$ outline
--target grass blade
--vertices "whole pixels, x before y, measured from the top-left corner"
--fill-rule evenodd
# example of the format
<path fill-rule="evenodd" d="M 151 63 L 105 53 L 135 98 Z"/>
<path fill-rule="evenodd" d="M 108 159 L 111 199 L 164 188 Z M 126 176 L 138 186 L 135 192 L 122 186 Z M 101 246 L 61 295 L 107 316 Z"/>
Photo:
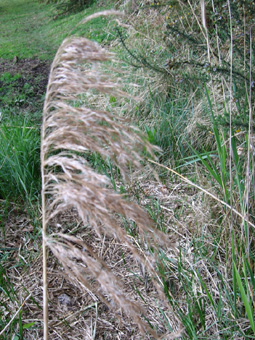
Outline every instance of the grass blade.
<path fill-rule="evenodd" d="M 250 325 L 255 335 L 255 327 L 254 316 L 254 312 L 252 306 L 251 306 L 249 297 L 246 295 L 244 287 L 239 273 L 236 266 L 236 265 L 234 261 L 234 269 L 238 286 L 241 294 L 243 305 L 244 303 L 246 313 L 250 322 Z"/>

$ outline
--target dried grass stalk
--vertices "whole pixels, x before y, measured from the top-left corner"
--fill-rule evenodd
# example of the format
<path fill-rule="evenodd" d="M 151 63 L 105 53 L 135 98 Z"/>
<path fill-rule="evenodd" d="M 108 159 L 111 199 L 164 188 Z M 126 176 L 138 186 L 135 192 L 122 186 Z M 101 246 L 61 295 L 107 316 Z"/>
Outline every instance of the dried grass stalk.
<path fill-rule="evenodd" d="M 48 339 L 48 332 L 46 250 L 46 244 L 60 261 L 66 270 L 87 288 L 92 289 L 90 282 L 91 277 L 99 282 L 95 292 L 107 303 L 105 296 L 109 298 L 112 304 L 116 309 L 121 308 L 137 323 L 142 333 L 150 332 L 156 338 L 155 332 L 141 319 L 142 309 L 139 305 L 125 297 L 121 284 L 105 264 L 85 242 L 73 237 L 61 234 L 51 234 L 51 222 L 54 217 L 65 210 L 72 208 L 76 209 L 84 223 L 89 222 L 100 236 L 106 234 L 116 237 L 131 250 L 135 258 L 144 264 L 153 273 L 153 259 L 146 260 L 133 244 L 119 224 L 119 215 L 135 222 L 139 229 L 141 238 L 151 244 L 162 245 L 166 244 L 165 235 L 154 229 L 152 221 L 144 211 L 136 204 L 126 201 L 123 197 L 111 190 L 108 178 L 93 171 L 85 157 L 90 152 L 96 152 L 105 158 L 109 158 L 120 170 L 124 178 L 130 166 L 140 166 L 142 159 L 139 150 L 146 149 L 149 154 L 153 154 L 153 148 L 135 129 L 128 126 L 125 120 L 114 116 L 109 112 L 79 105 L 79 96 L 89 91 L 93 93 L 114 93 L 114 96 L 123 94 L 114 83 L 98 70 L 99 64 L 110 59 L 112 55 L 101 48 L 95 43 L 83 38 L 72 38 L 64 41 L 57 53 L 52 65 L 44 108 L 41 154 L 42 174 L 43 241 L 44 265 L 44 339 Z"/>

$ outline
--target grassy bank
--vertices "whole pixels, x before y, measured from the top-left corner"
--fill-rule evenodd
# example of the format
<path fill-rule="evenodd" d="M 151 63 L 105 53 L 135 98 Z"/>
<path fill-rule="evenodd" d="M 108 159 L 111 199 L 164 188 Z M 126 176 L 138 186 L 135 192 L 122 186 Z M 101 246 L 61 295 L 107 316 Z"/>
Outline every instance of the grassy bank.
<path fill-rule="evenodd" d="M 2 0 L 0 10 L 0 28 L 2 33 L 1 40 L 0 58 L 12 60 L 16 56 L 21 59 L 28 58 L 37 58 L 45 60 L 52 60 L 60 44 L 70 33 L 82 36 L 93 38 L 100 43 L 106 38 L 106 34 L 103 29 L 106 23 L 106 19 L 97 20 L 92 23 L 74 28 L 85 16 L 92 14 L 96 11 L 112 8 L 112 2 L 101 3 L 101 4 L 96 3 L 88 8 L 79 13 L 71 14 L 67 16 L 57 17 L 55 7 L 52 5 L 30 0 L 26 1 L 20 0 Z"/>

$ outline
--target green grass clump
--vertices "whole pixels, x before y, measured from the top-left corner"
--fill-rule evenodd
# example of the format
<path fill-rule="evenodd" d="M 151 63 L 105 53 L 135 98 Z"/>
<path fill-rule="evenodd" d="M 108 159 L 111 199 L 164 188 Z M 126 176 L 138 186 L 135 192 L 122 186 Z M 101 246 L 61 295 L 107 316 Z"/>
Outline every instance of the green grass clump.
<path fill-rule="evenodd" d="M 29 200 L 33 201 L 38 195 L 40 191 L 40 133 L 39 129 L 30 125 L 27 118 L 19 117 L 20 118 L 14 119 L 7 124 L 0 124 L 0 170 L 0 195 L 1 199 L 15 201 L 25 201 Z"/>

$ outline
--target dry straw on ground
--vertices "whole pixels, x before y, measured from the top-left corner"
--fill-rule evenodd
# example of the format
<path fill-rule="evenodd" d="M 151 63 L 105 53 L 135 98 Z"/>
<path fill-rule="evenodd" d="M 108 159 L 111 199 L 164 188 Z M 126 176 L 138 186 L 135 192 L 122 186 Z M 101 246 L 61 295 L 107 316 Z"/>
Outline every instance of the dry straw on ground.
<path fill-rule="evenodd" d="M 124 119 L 90 105 L 84 105 L 80 99 L 83 94 L 88 92 L 92 95 L 103 93 L 118 95 L 126 95 L 104 74 L 98 70 L 100 63 L 110 60 L 112 55 L 107 52 L 95 43 L 83 38 L 72 38 L 64 41 L 56 55 L 51 70 L 44 108 L 41 155 L 42 173 L 43 244 L 44 256 L 44 339 L 48 339 L 47 257 L 46 245 L 59 260 L 70 276 L 74 278 L 84 287 L 95 294 L 111 308 L 123 310 L 126 315 L 130 316 L 139 327 L 141 334 L 151 334 L 155 339 L 158 335 L 142 318 L 146 313 L 140 304 L 126 296 L 121 282 L 89 244 L 89 240 L 78 238 L 72 235 L 72 231 L 67 234 L 60 232 L 56 233 L 52 221 L 65 211 L 72 209 L 77 211 L 84 224 L 89 223 L 98 235 L 114 237 L 130 251 L 135 259 L 152 274 L 152 279 L 161 296 L 162 302 L 164 298 L 153 267 L 156 260 L 148 251 L 146 255 L 135 246 L 133 241 L 120 225 L 120 216 L 135 223 L 138 228 L 141 242 L 149 246 L 164 246 L 169 243 L 164 233 L 155 229 L 152 222 L 147 213 L 136 204 L 125 200 L 120 194 L 115 193 L 112 189 L 108 178 L 95 172 L 87 160 L 92 151 L 101 155 L 104 159 L 108 159 L 120 169 L 121 174 L 125 179 L 130 167 L 141 167 L 141 151 L 153 155 L 152 147 L 135 128 L 131 128 Z"/>

